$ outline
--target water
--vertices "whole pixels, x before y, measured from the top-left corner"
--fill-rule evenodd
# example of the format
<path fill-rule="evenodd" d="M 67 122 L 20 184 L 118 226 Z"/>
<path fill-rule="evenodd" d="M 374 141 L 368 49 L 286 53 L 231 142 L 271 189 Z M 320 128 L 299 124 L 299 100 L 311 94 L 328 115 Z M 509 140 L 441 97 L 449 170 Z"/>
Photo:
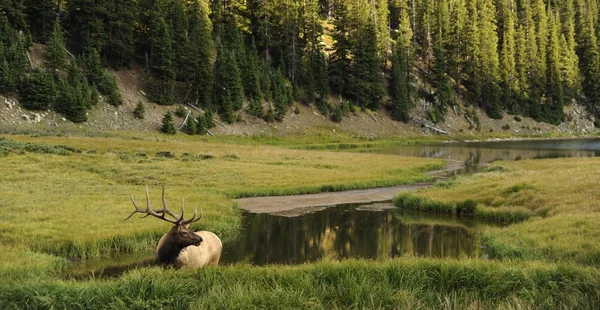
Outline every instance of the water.
<path fill-rule="evenodd" d="M 510 141 L 446 143 L 419 145 L 402 145 L 374 148 L 358 149 L 354 151 L 433 158 L 440 158 L 460 162 L 465 167 L 457 173 L 473 173 L 490 163 L 500 160 L 507 161 L 515 161 L 527 159 L 534 159 L 580 157 L 595 157 L 600 156 L 600 139 L 571 139 L 549 140 L 528 140 Z"/>
<path fill-rule="evenodd" d="M 278 264 L 296 264 L 321 260 L 333 260 L 349 258 L 384 259 L 401 256 L 465 258 L 485 256 L 481 248 L 480 233 L 485 228 L 496 224 L 477 221 L 471 219 L 407 212 L 394 207 L 390 203 L 371 205 L 345 205 L 326 208 L 307 214 L 291 217 L 263 214 L 244 213 L 241 236 L 236 240 L 223 245 L 222 264 L 245 262 L 257 265 Z M 502 160 L 507 161 L 567 157 L 589 157 L 600 156 L 600 139 L 571 139 L 565 140 L 508 141 L 471 143 L 453 143 L 422 145 L 405 145 L 362 149 L 354 151 L 437 158 L 460 162 L 465 167 L 457 173 L 474 173 L 493 161 Z M 139 255 L 95 261 L 88 261 L 72 264 L 66 275 L 75 278 L 116 276 L 130 268 L 152 265 L 152 252 Z"/>
<path fill-rule="evenodd" d="M 293 217 L 277 216 L 262 214 L 244 213 L 242 235 L 237 241 L 225 244 L 222 257 L 223 263 L 246 262 L 258 265 L 277 264 L 296 264 L 321 260 L 336 260 L 350 258 L 383 259 L 401 256 L 446 257 L 461 258 L 482 256 L 478 233 L 486 227 L 496 224 L 479 222 L 472 219 L 420 214 L 401 210 L 390 203 L 372 205 L 343 205 L 308 214 Z"/>

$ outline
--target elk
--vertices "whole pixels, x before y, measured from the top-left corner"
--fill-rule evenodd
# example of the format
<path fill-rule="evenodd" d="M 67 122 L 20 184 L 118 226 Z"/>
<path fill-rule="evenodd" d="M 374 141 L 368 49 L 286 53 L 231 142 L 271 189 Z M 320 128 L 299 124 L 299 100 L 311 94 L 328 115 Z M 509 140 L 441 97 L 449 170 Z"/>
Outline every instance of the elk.
<path fill-rule="evenodd" d="M 206 231 L 198 231 L 194 232 L 189 229 L 189 224 L 199 221 L 202 217 L 202 208 L 199 217 L 195 209 L 192 219 L 184 220 L 184 202 L 182 198 L 181 214 L 173 214 L 167 207 L 165 197 L 164 186 L 162 192 L 162 198 L 163 208 L 159 210 L 152 209 L 149 197 L 148 187 L 146 187 L 146 203 L 147 205 L 145 209 L 139 208 L 131 194 L 131 199 L 135 209 L 125 220 L 131 218 L 134 214 L 139 213 L 146 214 L 142 218 L 152 216 L 170 223 L 174 225 L 169 232 L 163 235 L 159 241 L 156 250 L 156 257 L 159 263 L 166 265 L 172 265 L 184 267 L 201 268 L 208 265 L 213 266 L 217 266 L 220 259 L 222 248 L 222 244 L 220 238 L 212 232 Z"/>

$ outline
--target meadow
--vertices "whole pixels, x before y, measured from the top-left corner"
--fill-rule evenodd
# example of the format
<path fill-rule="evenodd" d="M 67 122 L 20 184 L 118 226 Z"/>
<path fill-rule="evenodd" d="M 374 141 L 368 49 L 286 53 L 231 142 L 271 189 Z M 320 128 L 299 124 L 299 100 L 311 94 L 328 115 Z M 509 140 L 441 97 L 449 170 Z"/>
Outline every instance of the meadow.
<path fill-rule="evenodd" d="M 404 208 L 428 212 L 440 212 L 485 218 L 514 223 L 508 227 L 491 229 L 484 233 L 484 243 L 491 257 L 499 259 L 540 260 L 551 262 L 571 262 L 600 268 L 600 202 L 600 192 L 597 187 L 600 180 L 600 158 L 589 158 L 538 159 L 512 162 L 496 162 L 484 172 L 468 176 L 458 176 L 446 181 L 438 182 L 436 187 L 409 194 L 398 195 L 395 199 L 396 205 Z"/>
<path fill-rule="evenodd" d="M 494 260 L 472 259 L 464 260 L 404 258 L 382 261 L 325 261 L 314 264 L 258 267 L 242 264 L 195 270 L 151 267 L 131 271 L 117 279 L 64 280 L 60 274 L 73 260 L 110 255 L 119 252 L 152 251 L 158 239 L 170 226 L 153 218 L 123 220 L 133 209 L 130 194 L 143 206 L 145 186 L 149 186 L 152 205 L 160 206 L 160 189 L 164 185 L 169 207 L 177 211 L 184 197 L 187 215 L 194 208 L 202 208 L 204 217 L 194 228 L 214 231 L 226 241 L 235 238 L 240 224 L 240 212 L 232 199 L 237 197 L 296 194 L 397 185 L 430 180 L 425 172 L 445 167 L 442 160 L 306 149 L 305 137 L 266 141 L 261 139 L 142 136 L 85 137 L 6 135 L 0 140 L 0 211 L 0 303 L 3 309 L 39 308 L 114 309 L 190 309 L 304 308 L 319 309 L 386 308 L 435 309 L 596 308 L 600 306 L 600 276 L 597 238 L 600 230 L 596 227 L 599 197 L 593 186 L 598 182 L 598 159 L 564 159 L 499 163 L 483 173 L 439 182 L 439 186 L 397 199 L 411 200 L 416 208 L 427 211 L 427 200 L 462 216 L 482 216 L 486 214 L 527 214 L 512 225 L 483 232 L 487 248 Z M 496 215 L 486 217 L 501 220 L 511 218 Z"/>

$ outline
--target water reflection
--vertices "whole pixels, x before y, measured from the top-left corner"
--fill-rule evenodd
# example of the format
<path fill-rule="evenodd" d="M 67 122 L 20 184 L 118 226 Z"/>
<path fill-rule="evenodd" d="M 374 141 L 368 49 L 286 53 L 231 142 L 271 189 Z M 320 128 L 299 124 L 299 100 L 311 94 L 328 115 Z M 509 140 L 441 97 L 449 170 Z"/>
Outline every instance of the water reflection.
<path fill-rule="evenodd" d="M 565 139 L 563 140 L 534 140 L 512 141 L 482 142 L 473 142 L 451 143 L 420 145 L 400 145 L 385 147 L 358 149 L 359 152 L 379 153 L 432 158 L 440 158 L 464 162 L 464 169 L 458 173 L 471 173 L 479 171 L 481 166 L 498 160 L 513 161 L 528 159 L 561 158 L 570 157 L 595 157 L 600 156 L 600 139 Z"/>
<path fill-rule="evenodd" d="M 375 212 L 357 205 L 346 205 L 326 209 L 315 213 L 294 217 L 274 216 L 276 215 L 244 213 L 242 236 L 238 240 L 225 244 L 222 259 L 224 263 L 245 262 L 259 265 L 272 264 L 292 264 L 317 261 L 323 259 L 365 258 L 376 259 L 403 256 L 451 257 L 456 258 L 482 256 L 478 232 L 485 226 L 492 225 L 465 219 L 429 215 L 425 216 L 393 208 L 389 208 Z"/>

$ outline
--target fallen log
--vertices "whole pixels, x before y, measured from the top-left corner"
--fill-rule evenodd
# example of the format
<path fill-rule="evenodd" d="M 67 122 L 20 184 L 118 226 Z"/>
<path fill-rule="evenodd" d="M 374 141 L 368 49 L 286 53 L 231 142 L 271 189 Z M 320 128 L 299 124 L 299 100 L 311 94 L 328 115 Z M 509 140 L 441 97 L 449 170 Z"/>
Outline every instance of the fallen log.
<path fill-rule="evenodd" d="M 178 127 L 178 131 L 181 131 L 187 123 L 188 120 L 192 112 L 190 111 L 189 111 L 186 116 L 183 122 L 179 128 Z"/>
<path fill-rule="evenodd" d="M 449 132 L 435 127 L 430 125 L 425 122 L 421 120 L 415 119 L 415 122 L 438 134 L 448 135 L 450 134 Z"/>

